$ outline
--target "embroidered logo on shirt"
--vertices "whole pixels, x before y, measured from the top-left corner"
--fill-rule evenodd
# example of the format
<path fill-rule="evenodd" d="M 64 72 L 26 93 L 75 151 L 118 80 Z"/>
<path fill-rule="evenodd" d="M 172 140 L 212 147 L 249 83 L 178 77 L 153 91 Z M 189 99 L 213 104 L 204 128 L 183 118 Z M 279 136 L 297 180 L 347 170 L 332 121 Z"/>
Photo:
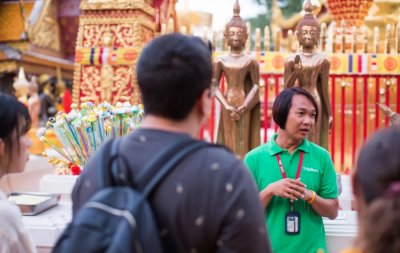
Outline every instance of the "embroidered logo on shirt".
<path fill-rule="evenodd" d="M 303 165 L 303 170 L 310 172 L 316 173 L 320 173 L 319 170 L 312 168 L 308 167 L 304 167 Z"/>

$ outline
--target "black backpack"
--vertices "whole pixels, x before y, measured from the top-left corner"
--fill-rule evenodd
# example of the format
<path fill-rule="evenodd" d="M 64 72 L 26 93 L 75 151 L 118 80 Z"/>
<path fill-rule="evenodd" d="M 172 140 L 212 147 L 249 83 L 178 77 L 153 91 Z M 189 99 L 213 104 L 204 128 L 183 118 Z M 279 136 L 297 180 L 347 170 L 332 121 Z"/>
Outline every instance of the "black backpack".
<path fill-rule="evenodd" d="M 163 251 L 158 229 L 148 198 L 152 191 L 185 156 L 195 150 L 210 144 L 189 139 L 184 139 L 171 144 L 146 164 L 134 181 L 138 183 L 133 187 L 126 174 L 129 170 L 120 170 L 118 155 L 117 151 L 119 141 L 112 141 L 107 143 L 103 150 L 103 158 L 100 164 L 102 172 L 99 179 L 103 188 L 96 193 L 76 214 L 71 222 L 58 240 L 53 250 L 54 253 L 71 253 L 75 252 L 96 253 L 104 252 L 111 253 L 123 252 L 146 253 L 162 253 Z M 135 189 L 143 189 L 141 192 Z"/>

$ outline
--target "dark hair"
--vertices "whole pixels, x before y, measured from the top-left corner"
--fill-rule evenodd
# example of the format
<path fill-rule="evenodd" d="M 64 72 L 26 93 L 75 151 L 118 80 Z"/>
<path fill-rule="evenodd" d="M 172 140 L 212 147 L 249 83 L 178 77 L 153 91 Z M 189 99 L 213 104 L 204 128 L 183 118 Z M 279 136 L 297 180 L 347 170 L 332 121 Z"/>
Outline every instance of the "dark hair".
<path fill-rule="evenodd" d="M 366 210 L 359 211 L 365 226 L 359 233 L 358 245 L 364 253 L 380 252 L 391 253 L 396 253 L 400 252 L 400 232 L 399 228 L 400 224 L 400 190 L 398 187 L 400 183 L 400 157 L 398 153 L 400 149 L 400 128 L 395 126 L 379 131 L 361 148 L 356 165 L 356 169 L 354 177 L 354 181 L 357 197 L 362 196 L 367 206 Z M 392 187 L 397 185 L 397 189 Z"/>
<path fill-rule="evenodd" d="M 205 89 L 210 88 L 212 74 L 211 51 L 205 43 L 199 38 L 175 33 L 161 36 L 155 39 L 146 46 L 143 50 L 137 64 L 137 79 L 146 113 L 163 117 L 175 120 L 181 120 L 185 118 L 193 107 L 196 101 Z"/>
<path fill-rule="evenodd" d="M 19 150 L 19 142 L 15 142 L 12 138 L 12 134 L 15 129 L 16 131 L 16 136 L 18 140 L 22 134 L 23 135 L 26 134 L 30 128 L 31 124 L 31 119 L 27 107 L 20 102 L 13 96 L 2 93 L 0 93 L 0 137 L 5 144 L 6 150 L 12 150 L 13 145 L 17 144 Z"/>
<path fill-rule="evenodd" d="M 285 129 L 286 124 L 288 115 L 292 104 L 292 99 L 294 95 L 300 95 L 304 96 L 312 103 L 315 108 L 316 112 L 316 118 L 318 118 L 318 107 L 316 102 L 313 96 L 309 92 L 302 88 L 298 87 L 293 87 L 281 91 L 275 100 L 272 110 L 272 114 L 274 122 L 282 129 Z"/>

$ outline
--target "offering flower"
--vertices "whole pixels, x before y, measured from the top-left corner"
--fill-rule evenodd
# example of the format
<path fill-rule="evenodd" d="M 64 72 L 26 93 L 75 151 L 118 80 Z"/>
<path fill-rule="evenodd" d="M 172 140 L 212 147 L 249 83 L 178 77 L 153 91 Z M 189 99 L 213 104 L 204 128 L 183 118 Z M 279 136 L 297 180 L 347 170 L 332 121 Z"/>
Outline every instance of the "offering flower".
<path fill-rule="evenodd" d="M 45 127 L 41 128 L 37 131 L 37 135 L 41 141 L 47 144 L 61 156 L 58 160 L 64 160 L 58 164 L 68 164 L 68 170 L 71 174 L 75 175 L 79 174 L 81 170 L 90 158 L 99 148 L 101 144 L 112 138 L 122 137 L 140 126 L 143 118 L 144 112 L 142 105 L 132 105 L 128 103 L 118 103 L 114 108 L 108 103 L 102 103 L 96 107 L 92 102 L 88 102 L 81 105 L 81 110 L 78 110 L 75 104 L 71 104 L 71 112 L 67 114 L 63 112 L 58 113 L 54 118 L 50 118 Z M 48 130 L 53 130 L 57 139 L 62 145 L 58 145 L 48 137 Z"/>

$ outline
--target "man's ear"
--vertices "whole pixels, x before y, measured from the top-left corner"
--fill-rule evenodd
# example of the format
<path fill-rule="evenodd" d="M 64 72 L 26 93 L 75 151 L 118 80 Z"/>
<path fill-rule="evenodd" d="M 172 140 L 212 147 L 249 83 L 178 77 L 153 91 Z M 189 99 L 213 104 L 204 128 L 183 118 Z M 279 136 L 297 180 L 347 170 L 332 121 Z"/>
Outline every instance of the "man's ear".
<path fill-rule="evenodd" d="M 0 141 L 0 156 L 3 156 L 5 152 L 5 144 L 3 140 L 1 138 Z"/>
<path fill-rule="evenodd" d="M 202 94 L 198 102 L 198 108 L 200 115 L 206 118 L 210 115 L 211 111 L 212 99 L 212 93 L 210 89 L 205 89 L 202 93 Z"/>
<path fill-rule="evenodd" d="M 353 171 L 350 176 L 351 178 L 352 192 L 353 196 L 358 197 L 359 193 L 359 187 L 356 180 L 356 173 L 357 172 Z"/>

